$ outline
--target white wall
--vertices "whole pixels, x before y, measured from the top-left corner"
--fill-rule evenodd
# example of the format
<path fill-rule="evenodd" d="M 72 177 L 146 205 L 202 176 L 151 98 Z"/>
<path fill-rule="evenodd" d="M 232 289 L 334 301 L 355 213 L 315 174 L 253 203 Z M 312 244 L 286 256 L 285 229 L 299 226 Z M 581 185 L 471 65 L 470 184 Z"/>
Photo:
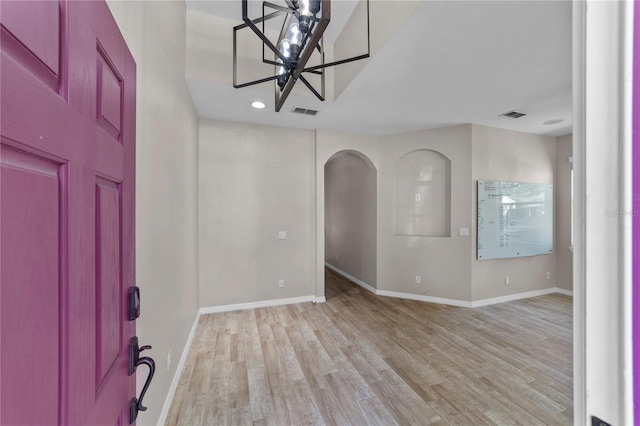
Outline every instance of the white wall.
<path fill-rule="evenodd" d="M 556 166 L 556 138 L 523 133 L 477 125 L 473 125 L 473 170 L 470 184 L 473 189 L 473 201 L 472 230 L 477 230 L 475 209 L 477 204 L 477 180 L 495 180 L 534 183 L 554 184 L 554 177 Z M 556 238 L 554 238 L 554 254 L 505 259 L 485 260 L 477 260 L 477 245 L 473 245 L 472 255 L 473 301 L 556 287 Z M 505 276 L 510 276 L 510 284 L 505 286 Z M 546 278 L 546 272 L 551 272 L 551 279 Z"/>
<path fill-rule="evenodd" d="M 377 171 L 373 166 L 357 155 L 349 152 L 342 152 L 333 157 L 325 166 L 325 261 L 375 288 L 377 280 L 377 246 L 376 242 L 377 230 Z"/>
<path fill-rule="evenodd" d="M 313 204 L 313 161 L 314 135 L 312 131 L 225 122 L 203 119 L 200 123 L 200 188 L 200 306 L 210 307 L 296 297 L 310 296 L 314 295 L 313 262 L 315 253 Z M 287 231 L 287 240 L 278 240 L 279 231 Z M 285 288 L 278 288 L 278 279 L 285 279 Z"/>
<path fill-rule="evenodd" d="M 141 288 L 141 316 L 137 321 L 137 333 L 141 345 L 152 345 L 154 349 L 144 352 L 156 360 L 156 374 L 144 400 L 149 411 L 139 413 L 138 425 L 156 424 L 159 418 L 181 355 L 198 310 L 198 276 L 197 257 L 198 243 L 197 142 L 198 134 L 196 113 L 184 80 L 185 12 L 184 2 L 109 1 L 108 4 L 137 63 L 136 233 L 136 284 Z M 139 368 L 138 389 L 146 377 L 147 369 Z M 172 364 L 167 368 L 167 354 L 171 350 Z"/>
<path fill-rule="evenodd" d="M 555 213 L 555 228 L 556 242 L 555 246 L 557 263 L 556 268 L 556 286 L 565 290 L 572 291 L 573 287 L 573 255 L 570 249 L 571 243 L 571 229 L 572 225 L 571 212 L 571 176 L 572 164 L 568 161 L 572 154 L 572 135 L 566 135 L 557 138 L 556 145 L 556 164 L 554 193 Z"/>

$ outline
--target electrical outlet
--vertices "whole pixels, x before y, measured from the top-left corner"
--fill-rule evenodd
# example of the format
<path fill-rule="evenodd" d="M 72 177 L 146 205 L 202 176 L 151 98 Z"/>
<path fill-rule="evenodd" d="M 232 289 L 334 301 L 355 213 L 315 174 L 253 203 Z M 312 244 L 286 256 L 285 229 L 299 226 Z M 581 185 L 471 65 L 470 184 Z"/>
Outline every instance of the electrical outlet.
<path fill-rule="evenodd" d="M 510 283 L 510 278 L 509 276 L 505 276 L 505 285 L 509 285 Z"/>
<path fill-rule="evenodd" d="M 416 275 L 414 280 L 415 284 L 420 284 L 421 282 L 421 276 L 417 275 Z"/>
<path fill-rule="evenodd" d="M 172 357 L 172 352 L 170 348 L 169 351 L 167 353 L 167 371 L 169 371 L 171 367 Z"/>
<path fill-rule="evenodd" d="M 549 271 L 547 271 L 546 276 L 547 279 L 551 279 L 551 272 Z"/>
<path fill-rule="evenodd" d="M 284 279 L 279 279 L 278 282 L 278 287 L 283 288 L 284 286 Z"/>

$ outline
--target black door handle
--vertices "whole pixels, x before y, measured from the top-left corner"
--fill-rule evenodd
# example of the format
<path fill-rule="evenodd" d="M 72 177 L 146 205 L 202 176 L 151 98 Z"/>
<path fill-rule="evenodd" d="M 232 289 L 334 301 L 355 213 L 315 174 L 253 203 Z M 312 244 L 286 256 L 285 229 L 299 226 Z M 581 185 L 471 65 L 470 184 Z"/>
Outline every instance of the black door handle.
<path fill-rule="evenodd" d="M 130 424 L 134 423 L 137 417 L 139 411 L 146 411 L 147 407 L 143 406 L 142 402 L 155 373 L 155 361 L 150 357 L 140 357 L 139 355 L 141 351 L 153 348 L 150 346 L 139 347 L 137 337 L 131 337 L 129 348 L 130 356 L 129 375 L 132 375 L 136 370 L 137 366 L 144 364 L 148 366 L 149 370 L 149 373 L 142 390 L 139 399 L 134 397 L 131 401 L 130 408 Z"/>

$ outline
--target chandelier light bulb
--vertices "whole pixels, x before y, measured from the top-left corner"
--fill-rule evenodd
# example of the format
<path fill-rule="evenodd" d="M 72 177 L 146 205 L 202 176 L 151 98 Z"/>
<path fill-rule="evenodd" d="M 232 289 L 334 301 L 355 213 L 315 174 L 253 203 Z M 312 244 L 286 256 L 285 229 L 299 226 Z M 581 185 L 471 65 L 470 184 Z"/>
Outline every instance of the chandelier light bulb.
<path fill-rule="evenodd" d="M 288 29 L 287 34 L 284 40 L 288 40 L 289 44 L 290 56 L 293 61 L 297 61 L 298 56 L 300 52 L 302 36 L 299 26 L 298 22 L 294 22 L 290 24 Z"/>
<path fill-rule="evenodd" d="M 300 30 L 303 34 L 307 35 L 311 27 L 312 15 L 314 19 L 319 12 L 321 8 L 321 0 L 298 0 L 299 13 L 299 26 Z"/>
<path fill-rule="evenodd" d="M 283 38 L 280 43 L 279 50 L 282 54 L 287 59 L 291 57 L 291 44 L 290 39 L 286 38 Z"/>
<path fill-rule="evenodd" d="M 309 2 L 309 10 L 311 14 L 315 15 L 320 12 L 321 6 L 321 0 L 305 0 Z"/>
<path fill-rule="evenodd" d="M 299 9 L 299 13 L 302 15 L 307 16 L 311 16 L 310 7 L 310 1 L 308 0 L 299 0 L 298 3 Z"/>
<path fill-rule="evenodd" d="M 277 76 L 277 84 L 280 88 L 282 90 L 286 82 L 286 79 L 287 71 L 284 65 L 279 65 L 276 72 Z M 283 63 L 282 59 L 278 58 L 276 60 L 277 63 L 281 64 Z"/>
<path fill-rule="evenodd" d="M 310 28 L 311 16 L 309 0 L 299 0 L 298 4 L 299 6 L 299 26 L 300 30 L 303 34 L 307 34 Z"/>
<path fill-rule="evenodd" d="M 276 73 L 278 77 L 277 78 L 277 83 L 281 90 L 282 90 L 286 82 L 288 69 L 284 64 L 282 59 L 278 57 L 275 61 L 278 63 L 283 65 L 278 65 Z M 279 50 L 285 58 L 289 59 L 291 54 L 290 47 L 290 43 L 289 39 L 284 38 L 280 43 Z"/>

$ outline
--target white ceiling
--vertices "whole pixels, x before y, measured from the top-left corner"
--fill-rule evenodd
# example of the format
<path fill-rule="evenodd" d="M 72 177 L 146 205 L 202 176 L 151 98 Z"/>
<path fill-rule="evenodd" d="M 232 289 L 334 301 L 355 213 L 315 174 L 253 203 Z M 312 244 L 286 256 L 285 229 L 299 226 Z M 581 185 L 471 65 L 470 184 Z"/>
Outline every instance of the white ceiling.
<path fill-rule="evenodd" d="M 397 31 L 336 100 L 320 102 L 315 99 L 291 95 L 280 113 L 274 113 L 273 98 L 271 81 L 262 87 L 235 89 L 231 86 L 192 80 L 187 81 L 200 117 L 288 127 L 333 129 L 369 134 L 385 134 L 470 123 L 554 136 L 570 133 L 572 125 L 571 62 L 571 1 L 430 1 L 421 3 Z M 187 7 L 241 22 L 241 1 L 187 1 Z M 332 25 L 334 33 L 329 36 L 334 38 L 352 10 L 353 2 L 333 1 Z M 321 111 L 314 117 L 291 114 L 293 107 L 313 108 Z M 500 114 L 512 110 L 524 112 L 528 115 L 516 120 L 501 118 Z M 250 107 L 250 102 L 256 99 L 264 100 L 268 108 L 257 110 Z M 560 124 L 544 125 L 548 120 L 563 120 Z M 375 8 L 377 1 L 372 0 L 370 7 Z M 345 3 L 341 12 L 340 3 Z"/>

